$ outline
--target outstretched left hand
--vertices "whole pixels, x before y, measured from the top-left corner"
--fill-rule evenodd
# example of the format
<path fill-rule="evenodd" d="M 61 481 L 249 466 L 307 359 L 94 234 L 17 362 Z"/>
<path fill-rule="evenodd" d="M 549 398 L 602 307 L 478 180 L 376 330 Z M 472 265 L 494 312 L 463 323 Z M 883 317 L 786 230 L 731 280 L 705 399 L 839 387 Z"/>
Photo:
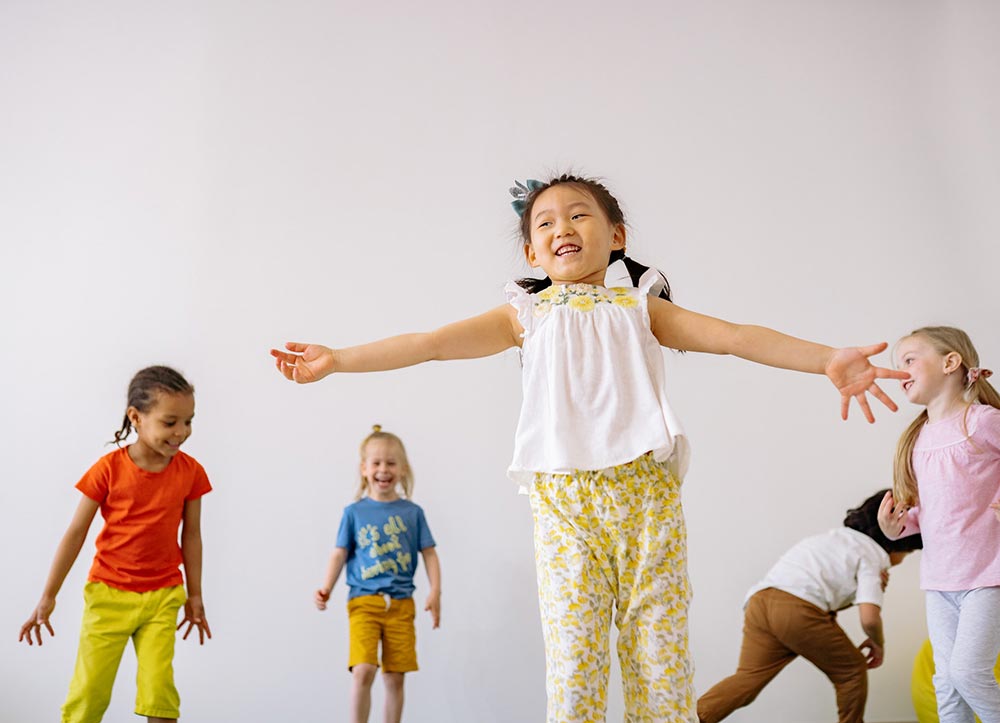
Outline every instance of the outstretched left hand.
<path fill-rule="evenodd" d="M 205 641 L 206 636 L 211 639 L 211 632 L 205 614 L 204 607 L 201 596 L 197 595 L 193 595 L 188 597 L 184 607 L 184 617 L 177 627 L 178 631 L 186 624 L 188 626 L 181 639 L 186 640 L 194 627 L 198 627 L 199 640 L 199 644 L 203 645 Z"/>
<path fill-rule="evenodd" d="M 872 365 L 868 358 L 885 350 L 888 346 L 886 342 L 863 347 L 852 347 L 837 349 L 829 360 L 824 372 L 838 389 L 842 396 L 841 411 L 842 419 L 847 419 L 851 397 L 856 399 L 869 423 L 875 422 L 866 394 L 870 393 L 892 411 L 897 411 L 897 406 L 876 383 L 875 379 L 908 379 L 909 373 L 902 371 L 889 369 Z"/>

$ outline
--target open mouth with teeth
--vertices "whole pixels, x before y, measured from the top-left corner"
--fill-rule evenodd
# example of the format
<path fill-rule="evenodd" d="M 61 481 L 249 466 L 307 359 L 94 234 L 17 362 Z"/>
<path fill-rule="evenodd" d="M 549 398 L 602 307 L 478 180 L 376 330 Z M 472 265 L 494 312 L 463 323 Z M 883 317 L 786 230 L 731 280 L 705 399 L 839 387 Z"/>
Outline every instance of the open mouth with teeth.
<path fill-rule="evenodd" d="M 579 252 L 582 249 L 578 246 L 570 244 L 565 244 L 567 245 L 560 246 L 556 251 L 555 255 L 560 257 L 572 254 Z"/>
<path fill-rule="evenodd" d="M 902 387 L 904 391 L 908 391 L 913 385 L 914 384 L 914 380 L 910 379 L 911 380 L 907 380 L 903 383 Z"/>

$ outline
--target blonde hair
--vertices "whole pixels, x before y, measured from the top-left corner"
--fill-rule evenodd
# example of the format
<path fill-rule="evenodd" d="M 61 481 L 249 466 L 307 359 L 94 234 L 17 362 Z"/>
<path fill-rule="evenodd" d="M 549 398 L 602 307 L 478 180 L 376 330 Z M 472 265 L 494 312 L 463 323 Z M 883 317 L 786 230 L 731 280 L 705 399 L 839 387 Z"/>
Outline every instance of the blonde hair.
<path fill-rule="evenodd" d="M 397 446 L 400 457 L 399 463 L 401 472 L 399 482 L 402 489 L 402 497 L 408 499 L 412 498 L 413 486 L 413 474 L 407 456 L 405 448 L 399 437 L 394 434 L 382 431 L 381 425 L 374 424 L 371 432 L 362 440 L 360 447 L 360 453 L 362 464 L 366 458 L 366 450 L 368 443 L 374 440 L 388 440 Z M 355 499 L 359 500 L 369 492 L 369 480 L 361 473 L 359 485 L 355 494 Z"/>
<path fill-rule="evenodd" d="M 958 328 L 943 326 L 933 326 L 916 329 L 903 339 L 919 336 L 926 341 L 942 356 L 954 353 L 961 358 L 960 372 L 965 381 L 962 395 L 967 404 L 978 403 L 1000 408 L 1000 395 L 982 374 L 973 382 L 969 382 L 969 369 L 979 368 L 979 356 L 968 335 Z M 903 433 L 897 445 L 894 463 L 893 497 L 896 504 L 911 506 L 918 503 L 918 488 L 912 464 L 912 454 L 917 437 L 928 416 L 926 407 Z"/>

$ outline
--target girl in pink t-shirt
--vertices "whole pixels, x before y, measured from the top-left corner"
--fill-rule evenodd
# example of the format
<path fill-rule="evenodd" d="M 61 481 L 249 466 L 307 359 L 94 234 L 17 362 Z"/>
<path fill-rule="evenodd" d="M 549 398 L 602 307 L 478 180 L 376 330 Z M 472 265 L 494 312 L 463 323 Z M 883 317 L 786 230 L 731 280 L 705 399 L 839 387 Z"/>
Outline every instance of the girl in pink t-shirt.
<path fill-rule="evenodd" d="M 921 586 L 926 592 L 927 621 L 936 664 L 934 680 L 940 723 L 972 723 L 977 713 L 984 723 L 1000 723 L 1000 690 L 992 670 L 1000 650 L 1000 545 L 1000 473 L 1000 393 L 987 381 L 993 372 L 980 366 L 978 355 L 967 334 L 953 327 L 924 327 L 901 339 L 895 350 L 897 365 L 911 376 L 901 384 L 909 401 L 926 407 L 901 437 L 897 448 L 893 491 L 885 495 L 879 513 L 880 528 L 891 539 L 921 531 L 924 545 L 921 563 Z"/>

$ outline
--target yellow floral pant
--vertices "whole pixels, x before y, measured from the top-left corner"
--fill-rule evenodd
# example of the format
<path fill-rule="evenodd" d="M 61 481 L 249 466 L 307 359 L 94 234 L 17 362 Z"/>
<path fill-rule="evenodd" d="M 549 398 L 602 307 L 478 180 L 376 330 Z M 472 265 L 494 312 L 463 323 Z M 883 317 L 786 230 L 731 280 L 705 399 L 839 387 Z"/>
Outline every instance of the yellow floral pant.
<path fill-rule="evenodd" d="M 686 567 L 686 532 L 681 510 L 680 482 L 648 453 L 630 463 L 599 471 L 578 471 L 571 475 L 537 473 L 530 491 L 533 514 L 537 574 L 546 654 L 548 723 L 599 723 L 605 720 L 609 658 L 609 620 L 612 610 L 619 633 L 617 649 L 622 672 L 627 723 L 697 723 L 688 644 L 687 619 L 690 590 Z"/>

